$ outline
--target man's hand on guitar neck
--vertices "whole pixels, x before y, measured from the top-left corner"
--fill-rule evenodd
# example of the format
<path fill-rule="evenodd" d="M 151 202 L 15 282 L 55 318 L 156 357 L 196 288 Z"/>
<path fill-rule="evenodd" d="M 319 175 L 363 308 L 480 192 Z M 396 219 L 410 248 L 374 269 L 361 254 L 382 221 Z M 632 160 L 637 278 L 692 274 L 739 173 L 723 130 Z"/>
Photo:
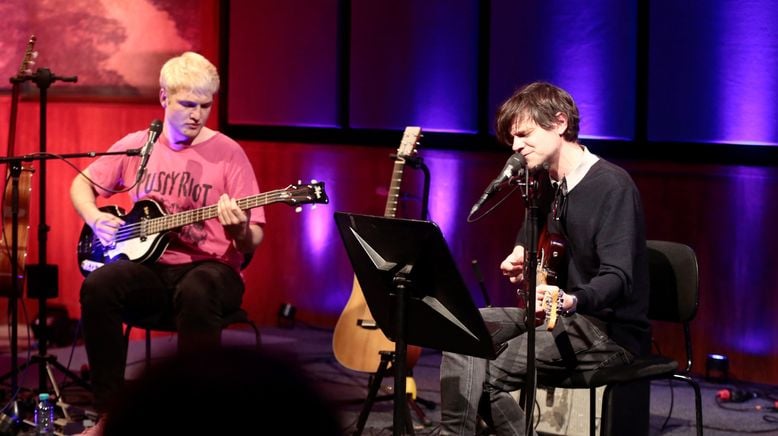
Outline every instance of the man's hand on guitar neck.
<path fill-rule="evenodd" d="M 244 253 L 252 253 L 262 240 L 263 234 L 261 227 L 257 225 L 251 225 L 249 221 L 250 213 L 243 210 L 238 206 L 236 199 L 230 197 L 226 194 L 222 194 L 217 204 L 217 213 L 219 222 L 221 223 L 228 238 L 234 242 L 236 249 Z"/>

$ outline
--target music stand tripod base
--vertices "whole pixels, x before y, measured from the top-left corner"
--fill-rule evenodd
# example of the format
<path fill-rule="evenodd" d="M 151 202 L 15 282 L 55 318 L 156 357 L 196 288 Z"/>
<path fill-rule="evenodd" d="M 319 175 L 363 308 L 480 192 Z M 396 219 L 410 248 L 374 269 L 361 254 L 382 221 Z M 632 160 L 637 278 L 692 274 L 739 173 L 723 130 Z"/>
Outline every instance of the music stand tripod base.
<path fill-rule="evenodd" d="M 404 374 L 407 344 L 490 359 L 494 359 L 502 349 L 493 343 L 491 335 L 472 299 L 451 255 L 439 227 L 433 222 L 335 212 L 335 219 L 351 263 L 364 293 L 366 302 L 378 326 L 389 339 L 395 342 L 394 362 L 395 374 Z M 405 428 L 413 435 L 413 428 L 407 426 L 408 409 L 405 405 L 405 377 L 395 377 L 393 432 L 399 436 Z"/>

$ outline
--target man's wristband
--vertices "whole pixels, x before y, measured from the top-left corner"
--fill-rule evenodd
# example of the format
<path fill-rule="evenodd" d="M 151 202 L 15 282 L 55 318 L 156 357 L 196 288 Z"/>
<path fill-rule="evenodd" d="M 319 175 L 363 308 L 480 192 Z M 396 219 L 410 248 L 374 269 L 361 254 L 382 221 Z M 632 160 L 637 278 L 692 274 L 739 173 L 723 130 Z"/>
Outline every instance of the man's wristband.
<path fill-rule="evenodd" d="M 572 302 L 571 309 L 563 311 L 563 316 L 568 316 L 573 315 L 576 311 L 578 301 L 577 297 L 573 294 L 565 294 L 568 295 L 572 298 Z"/>

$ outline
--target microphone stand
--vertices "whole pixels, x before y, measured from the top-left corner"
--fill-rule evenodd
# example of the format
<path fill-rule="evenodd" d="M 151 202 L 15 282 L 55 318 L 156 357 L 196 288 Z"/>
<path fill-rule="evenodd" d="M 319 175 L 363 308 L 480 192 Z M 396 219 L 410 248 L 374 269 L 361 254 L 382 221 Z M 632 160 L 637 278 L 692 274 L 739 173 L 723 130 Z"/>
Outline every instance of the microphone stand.
<path fill-rule="evenodd" d="M 61 406 L 67 419 L 66 403 L 62 402 L 60 391 L 50 367 L 52 365 L 62 372 L 83 388 L 91 391 L 91 386 L 72 371 L 57 361 L 56 356 L 47 354 L 46 347 L 45 300 L 49 295 L 41 289 L 32 289 L 36 287 L 50 286 L 53 294 L 57 292 L 57 266 L 48 266 L 44 268 L 34 265 L 28 265 L 28 276 L 31 271 L 36 274 L 54 274 L 53 278 L 49 276 L 35 279 L 37 286 L 33 286 L 28 279 L 28 295 L 37 292 L 39 299 L 44 300 L 39 306 L 39 353 L 23 364 L 18 366 L 18 315 L 17 300 L 21 290 L 18 255 L 19 180 L 22 169 L 22 162 L 40 161 L 42 167 L 46 161 L 53 159 L 92 158 L 107 155 L 140 155 L 140 149 L 130 149 L 125 151 L 113 152 L 89 152 L 54 155 L 32 155 L 0 157 L 0 164 L 7 164 L 10 168 L 12 186 L 11 197 L 11 212 L 12 218 L 10 267 L 11 271 L 11 296 L 9 301 L 11 321 L 11 336 L 10 340 L 11 354 L 11 370 L 0 377 L 0 383 L 11 377 L 12 392 L 15 397 L 18 387 L 18 373 L 34 364 L 39 364 L 39 392 L 48 392 L 47 377 L 53 388 L 57 397 L 57 405 Z"/>
<path fill-rule="evenodd" d="M 538 207 L 537 203 L 538 189 L 538 183 L 531 171 L 526 171 L 525 175 L 523 195 L 525 203 L 527 221 L 526 222 L 527 230 L 526 235 L 528 244 L 524 258 L 524 275 L 528 286 L 527 295 L 525 320 L 527 332 L 527 371 L 525 381 L 525 422 L 526 426 L 525 434 L 532 434 L 533 424 L 533 413 L 536 391 L 535 332 L 536 288 L 537 284 L 538 218 Z"/>
<path fill-rule="evenodd" d="M 536 330 L 535 322 L 538 250 L 538 206 L 537 201 L 539 193 L 539 184 L 532 170 L 526 167 L 524 173 L 516 177 L 511 177 L 508 183 L 512 185 L 518 185 L 521 189 L 526 209 L 525 216 L 526 221 L 525 226 L 526 230 L 525 234 L 527 245 L 524 256 L 524 275 L 527 288 L 525 321 L 527 340 L 527 367 L 525 383 L 525 434 L 532 434 L 533 426 L 533 409 L 536 393 L 536 357 L 535 342 Z M 522 158 L 517 157 L 517 163 L 523 165 Z M 470 211 L 471 217 L 478 208 Z M 472 261 L 475 269 L 477 261 Z M 487 305 L 489 300 L 485 298 Z M 482 286 L 485 297 L 486 293 Z"/>
<path fill-rule="evenodd" d="M 47 377 L 54 389 L 58 405 L 62 407 L 65 417 L 69 419 L 51 368 L 52 364 L 79 385 L 91 391 L 91 386 L 73 372 L 57 361 L 56 356 L 47 354 L 46 322 L 47 318 L 47 299 L 55 297 L 58 291 L 58 272 L 57 265 L 47 265 L 47 235 L 50 227 L 46 224 L 46 160 L 60 158 L 93 157 L 108 154 L 121 154 L 134 155 L 139 154 L 140 150 L 129 150 L 125 152 L 85 153 L 75 153 L 58 156 L 49 156 L 46 151 L 47 101 L 47 90 L 55 81 L 76 82 L 77 76 L 64 77 L 53 74 L 49 69 L 39 68 L 34 75 L 20 75 L 11 79 L 15 87 L 28 80 L 33 82 L 39 87 L 40 109 L 40 154 L 0 158 L 0 163 L 10 164 L 12 187 L 12 204 L 11 299 L 9 303 L 11 307 L 11 370 L 0 378 L 0 382 L 10 377 L 14 396 L 18 389 L 18 373 L 32 364 L 39 364 L 39 393 L 48 392 Z M 40 160 L 39 184 L 40 182 L 38 239 L 39 261 L 38 265 L 28 265 L 28 277 L 35 277 L 34 282 L 28 279 L 28 296 L 36 295 L 39 301 L 39 316 L 38 353 L 22 365 L 18 365 L 18 339 L 17 326 L 18 322 L 17 293 L 19 289 L 18 276 L 18 254 L 19 178 L 22 168 L 21 161 Z"/>
<path fill-rule="evenodd" d="M 420 220 L 429 220 L 429 196 L 431 180 L 430 172 L 428 167 L 421 156 L 415 154 L 413 155 L 400 155 L 411 168 L 422 171 L 424 178 L 422 199 L 420 215 Z M 418 407 L 416 403 L 421 404 L 431 410 L 435 408 L 436 404 L 431 400 L 423 398 L 418 393 L 416 399 L 410 401 L 411 406 L 426 426 L 427 418 Z"/>

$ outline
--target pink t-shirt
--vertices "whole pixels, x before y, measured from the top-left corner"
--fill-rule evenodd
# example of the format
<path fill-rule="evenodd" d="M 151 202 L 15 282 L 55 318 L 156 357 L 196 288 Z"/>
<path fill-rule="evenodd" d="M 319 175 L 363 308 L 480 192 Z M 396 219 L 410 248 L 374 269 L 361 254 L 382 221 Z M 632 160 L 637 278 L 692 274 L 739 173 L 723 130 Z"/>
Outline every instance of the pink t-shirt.
<path fill-rule="evenodd" d="M 245 153 L 239 144 L 225 135 L 218 133 L 210 139 L 178 151 L 171 149 L 165 136 L 161 136 L 155 145 L 149 159 L 146 172 L 139 184 L 129 192 L 133 202 L 145 199 L 155 200 L 167 215 L 214 205 L 223 193 L 237 199 L 255 195 L 260 193 L 253 169 Z M 204 221 L 186 225 L 174 231 L 170 244 L 157 262 L 165 264 L 182 264 L 202 260 L 219 260 L 239 270 L 244 257 L 227 238 L 223 228 L 216 217 Z M 107 155 L 95 160 L 88 168 L 91 177 L 99 186 L 114 190 L 120 190 L 132 185 L 135 180 L 140 160 L 139 156 Z M 127 135 L 111 146 L 109 151 L 113 152 L 142 147 L 147 137 L 147 131 L 139 131 Z M 261 225 L 266 222 L 263 207 L 248 210 L 251 222 Z M 110 197 L 113 193 L 98 188 L 99 196 Z"/>

